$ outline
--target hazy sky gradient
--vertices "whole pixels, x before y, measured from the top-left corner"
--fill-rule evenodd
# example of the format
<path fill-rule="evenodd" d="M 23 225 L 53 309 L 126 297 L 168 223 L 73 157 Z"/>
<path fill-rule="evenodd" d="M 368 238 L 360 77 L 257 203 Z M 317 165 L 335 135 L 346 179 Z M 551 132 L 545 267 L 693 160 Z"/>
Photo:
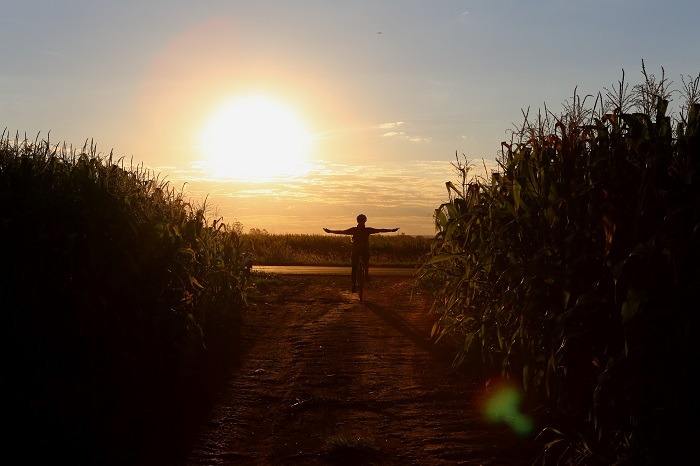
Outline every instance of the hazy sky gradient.
<path fill-rule="evenodd" d="M 372 227 L 401 227 L 406 234 L 433 234 L 432 212 L 446 197 L 444 182 L 455 177 L 451 165 L 457 152 L 478 164 L 492 164 L 508 129 L 521 122 L 521 109 L 546 105 L 558 112 L 577 86 L 580 96 L 614 86 L 624 71 L 632 85 L 641 79 L 641 59 L 657 77 L 664 66 L 667 78 L 680 86 L 680 76 L 697 76 L 700 66 L 700 2 L 693 0 L 524 1 L 520 0 L 266 1 L 0 1 L 0 128 L 34 137 L 80 146 L 92 138 L 100 151 L 145 164 L 179 186 L 186 181 L 187 195 L 208 197 L 208 204 L 228 221 L 277 233 L 295 232 L 322 233 L 321 227 L 344 228 L 353 225 L 355 214 L 365 212 Z M 292 106 L 314 134 L 308 175 L 267 182 L 226 182 L 209 180 L 201 166 L 195 142 L 202 123 L 222 99 L 251 92 L 264 92 Z"/>

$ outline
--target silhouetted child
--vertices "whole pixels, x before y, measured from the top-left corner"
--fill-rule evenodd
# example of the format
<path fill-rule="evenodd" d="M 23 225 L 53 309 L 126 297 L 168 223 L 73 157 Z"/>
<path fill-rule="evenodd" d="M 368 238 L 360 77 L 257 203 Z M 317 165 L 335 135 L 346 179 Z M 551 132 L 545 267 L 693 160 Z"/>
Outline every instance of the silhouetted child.
<path fill-rule="evenodd" d="M 361 255 L 365 264 L 366 278 L 368 281 L 369 261 L 370 254 L 369 251 L 369 236 L 376 233 L 397 232 L 399 228 L 388 229 L 367 227 L 365 225 L 368 218 L 363 214 L 359 214 L 356 219 L 357 221 L 357 226 L 342 230 L 333 230 L 326 228 L 322 229 L 327 233 L 346 235 L 352 235 L 352 253 L 351 257 L 352 269 L 351 273 L 352 285 L 352 292 L 356 292 L 355 282 L 357 266 Z"/>

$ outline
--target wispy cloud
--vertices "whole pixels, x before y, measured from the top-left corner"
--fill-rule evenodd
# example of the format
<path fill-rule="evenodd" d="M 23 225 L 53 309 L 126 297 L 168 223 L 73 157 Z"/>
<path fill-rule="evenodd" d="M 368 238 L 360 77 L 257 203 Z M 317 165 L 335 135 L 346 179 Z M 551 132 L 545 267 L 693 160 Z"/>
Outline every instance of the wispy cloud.
<path fill-rule="evenodd" d="M 186 180 L 185 193 L 188 198 L 200 202 L 205 199 L 208 205 L 228 223 L 240 222 L 246 231 L 250 228 L 262 228 L 272 232 L 322 233 L 320 228 L 331 224 L 340 226 L 352 221 L 358 212 L 365 212 L 373 226 L 386 227 L 398 226 L 407 234 L 430 234 L 434 233 L 432 213 L 446 199 L 445 182 L 457 177 L 453 167 L 443 161 L 414 161 L 394 167 L 348 165 L 321 161 L 314 163 L 312 169 L 303 176 L 290 177 L 268 182 L 227 181 L 212 179 L 211 174 L 194 164 L 185 169 L 171 170 L 168 178 L 176 187 Z"/>
<path fill-rule="evenodd" d="M 46 55 L 63 59 L 70 59 L 74 58 L 73 56 L 60 52 L 48 50 L 42 50 L 42 53 Z"/>
<path fill-rule="evenodd" d="M 400 121 L 396 121 L 398 122 L 394 122 L 382 123 L 376 126 L 378 128 L 383 129 L 396 128 L 403 125 L 406 122 Z"/>
<path fill-rule="evenodd" d="M 371 227 L 400 227 L 405 234 L 434 234 L 433 212 L 439 205 L 447 200 L 446 181 L 460 182 L 453 164 L 443 161 L 411 161 L 395 166 L 355 165 L 316 161 L 306 174 L 264 182 L 240 181 L 227 181 L 215 177 L 200 165 L 193 164 L 186 169 L 170 170 L 169 180 L 179 188 L 186 179 L 185 195 L 197 203 L 206 200 L 208 206 L 228 223 L 240 222 L 245 230 L 259 228 L 276 233 L 322 233 L 321 227 L 347 227 L 361 211 L 369 216 Z M 469 161 L 474 176 L 483 176 L 496 169 L 495 162 Z"/>
<path fill-rule="evenodd" d="M 384 138 L 395 138 L 404 139 L 416 143 L 420 143 L 429 142 L 432 138 L 423 136 L 412 134 L 406 131 L 389 131 L 385 132 L 380 135 Z M 394 129 L 404 125 L 406 123 L 403 121 L 393 122 L 383 123 L 376 126 L 376 128 L 383 129 Z"/>

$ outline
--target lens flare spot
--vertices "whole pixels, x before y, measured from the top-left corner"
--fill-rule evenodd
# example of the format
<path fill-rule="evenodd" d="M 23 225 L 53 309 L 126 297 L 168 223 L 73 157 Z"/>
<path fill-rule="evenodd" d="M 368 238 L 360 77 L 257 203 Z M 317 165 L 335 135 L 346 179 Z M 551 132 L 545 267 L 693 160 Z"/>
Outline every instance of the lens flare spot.
<path fill-rule="evenodd" d="M 484 414 L 487 420 L 492 423 L 505 423 L 519 435 L 524 436 L 530 434 L 534 429 L 534 422 L 531 417 L 521 411 L 521 406 L 523 399 L 522 392 L 513 385 L 504 384 L 496 387 L 486 396 L 484 407 Z"/>

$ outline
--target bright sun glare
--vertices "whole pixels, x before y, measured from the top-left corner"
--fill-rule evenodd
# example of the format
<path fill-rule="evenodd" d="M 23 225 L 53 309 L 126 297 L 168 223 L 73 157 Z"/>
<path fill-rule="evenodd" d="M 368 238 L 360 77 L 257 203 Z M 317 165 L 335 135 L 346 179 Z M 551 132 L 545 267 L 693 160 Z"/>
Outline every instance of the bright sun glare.
<path fill-rule="evenodd" d="M 199 146 L 202 156 L 202 163 L 212 176 L 219 179 L 260 180 L 303 174 L 309 170 L 307 161 L 310 144 L 310 134 L 304 122 L 291 108 L 273 99 L 259 95 L 234 98 L 226 102 L 217 109 L 205 123 L 200 133 Z"/>

